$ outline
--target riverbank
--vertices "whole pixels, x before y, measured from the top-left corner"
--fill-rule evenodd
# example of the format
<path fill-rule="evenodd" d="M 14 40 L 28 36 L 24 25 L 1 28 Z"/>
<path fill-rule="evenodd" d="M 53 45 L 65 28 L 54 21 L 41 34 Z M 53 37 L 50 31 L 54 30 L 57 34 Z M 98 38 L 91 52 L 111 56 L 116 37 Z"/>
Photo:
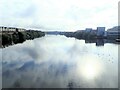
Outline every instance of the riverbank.
<path fill-rule="evenodd" d="M 16 33 L 14 36 L 14 32 L 10 32 L 6 31 L 2 32 L 4 31 L 0 32 L 0 38 L 1 36 L 0 41 L 0 47 L 2 48 L 6 47 L 10 45 L 15 45 L 13 44 L 21 43 L 27 40 L 33 40 L 33 39 L 45 36 L 45 33 L 41 31 L 40 31 L 29 30 L 20 32 L 22 36 L 23 37 L 19 37 Z"/>

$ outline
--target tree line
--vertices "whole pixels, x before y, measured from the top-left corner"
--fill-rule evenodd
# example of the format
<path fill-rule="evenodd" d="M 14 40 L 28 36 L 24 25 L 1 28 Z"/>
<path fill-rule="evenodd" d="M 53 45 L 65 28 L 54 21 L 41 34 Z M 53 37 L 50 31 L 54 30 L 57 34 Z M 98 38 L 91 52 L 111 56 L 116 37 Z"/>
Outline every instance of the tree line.
<path fill-rule="evenodd" d="M 22 43 L 27 40 L 31 40 L 35 38 L 39 38 L 40 37 L 45 36 L 45 33 L 41 31 L 27 30 L 28 31 L 19 32 L 17 28 L 16 31 L 11 34 L 11 33 L 6 32 L 2 33 L 2 35 L 0 37 L 2 37 L 2 45 L 1 45 L 3 48 L 8 46 L 11 45 L 19 43 Z"/>

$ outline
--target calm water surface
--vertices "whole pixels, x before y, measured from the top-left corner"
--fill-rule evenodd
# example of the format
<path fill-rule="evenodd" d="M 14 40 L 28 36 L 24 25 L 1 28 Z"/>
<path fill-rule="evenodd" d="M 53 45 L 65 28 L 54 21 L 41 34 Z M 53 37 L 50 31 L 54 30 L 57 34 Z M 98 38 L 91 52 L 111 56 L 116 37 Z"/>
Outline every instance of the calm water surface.
<path fill-rule="evenodd" d="M 97 47 L 95 43 L 87 43 L 86 45 L 84 40 L 78 40 L 74 38 L 68 38 L 64 36 L 49 36 L 49 35 L 44 37 L 26 41 L 22 44 L 13 45 L 3 49 L 0 52 L 2 52 L 2 87 L 5 88 L 14 87 L 35 88 L 87 88 L 117 88 L 118 86 L 118 45 L 116 44 L 109 44 L 109 43 L 102 46 Z"/>

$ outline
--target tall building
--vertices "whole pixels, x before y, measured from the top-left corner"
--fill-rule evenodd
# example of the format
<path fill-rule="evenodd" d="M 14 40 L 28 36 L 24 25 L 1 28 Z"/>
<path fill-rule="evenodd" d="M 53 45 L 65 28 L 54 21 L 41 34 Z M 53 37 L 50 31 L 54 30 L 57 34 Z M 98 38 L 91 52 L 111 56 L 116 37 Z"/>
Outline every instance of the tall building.
<path fill-rule="evenodd" d="M 97 27 L 97 36 L 99 37 L 103 37 L 105 34 L 105 27 Z"/>

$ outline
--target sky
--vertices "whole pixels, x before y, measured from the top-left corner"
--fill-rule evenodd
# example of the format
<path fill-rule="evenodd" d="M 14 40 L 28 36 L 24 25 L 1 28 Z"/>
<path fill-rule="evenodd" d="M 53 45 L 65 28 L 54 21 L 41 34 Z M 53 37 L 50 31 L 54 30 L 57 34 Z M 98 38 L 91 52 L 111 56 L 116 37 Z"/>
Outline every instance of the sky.
<path fill-rule="evenodd" d="M 21 28 L 32 29 L 51 30 L 64 30 L 69 31 L 82 30 L 86 28 L 91 28 L 96 29 L 96 27 L 100 26 L 102 27 L 111 28 L 118 25 L 118 1 L 120 0 L 0 0 L 0 26 L 23 27 Z"/>

